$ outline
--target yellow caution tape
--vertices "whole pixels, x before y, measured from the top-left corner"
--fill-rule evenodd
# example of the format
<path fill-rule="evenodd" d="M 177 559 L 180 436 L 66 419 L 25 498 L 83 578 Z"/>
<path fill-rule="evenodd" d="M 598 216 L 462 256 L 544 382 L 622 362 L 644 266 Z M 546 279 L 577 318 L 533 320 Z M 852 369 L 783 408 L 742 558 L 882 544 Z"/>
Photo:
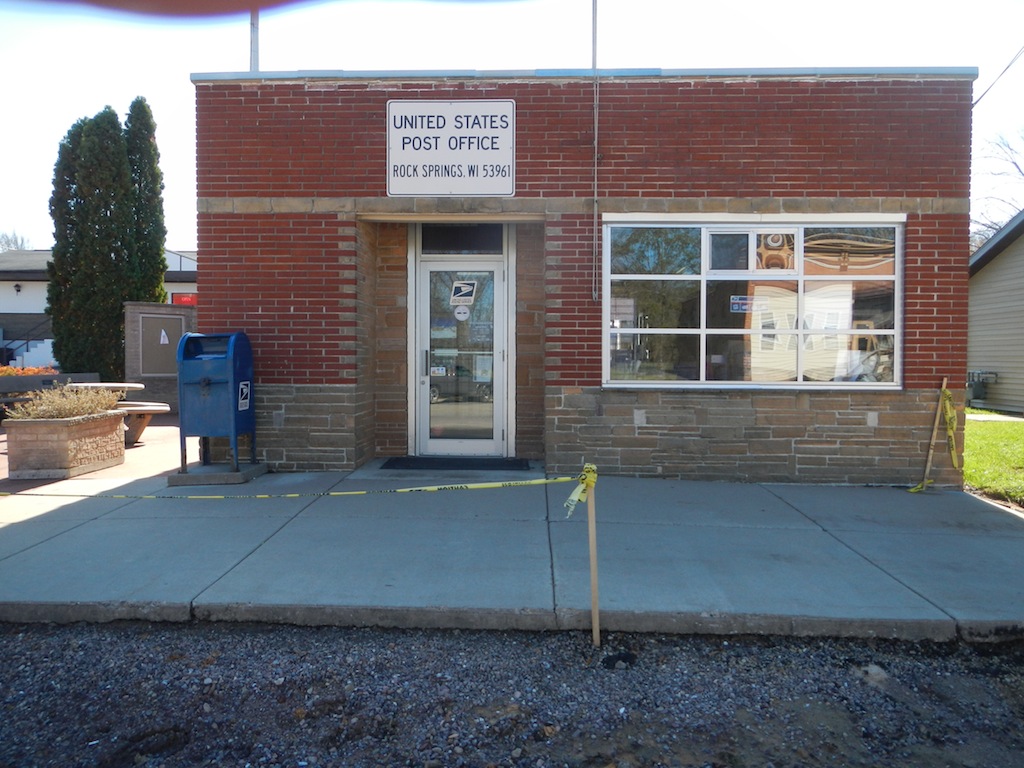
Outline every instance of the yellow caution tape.
<path fill-rule="evenodd" d="M 579 483 L 567 500 L 564 505 L 567 511 L 567 518 L 572 516 L 578 502 L 587 500 L 587 495 L 588 491 L 593 489 L 597 481 L 597 469 L 595 464 L 585 464 L 581 473 L 576 479 Z"/>
<path fill-rule="evenodd" d="M 943 386 L 940 391 L 940 398 L 939 409 L 935 416 L 934 430 L 938 428 L 939 418 L 944 418 L 946 424 L 947 442 L 950 452 L 953 467 L 959 470 L 959 461 L 956 446 L 956 440 L 957 416 L 953 397 L 950 391 L 944 387 L 947 379 L 943 379 Z M 913 493 L 924 491 L 929 485 L 933 484 L 933 480 L 926 478 L 922 482 L 908 490 Z M 929 446 L 928 467 L 931 463 L 932 447 Z M 935 431 L 933 431 L 932 439 L 934 442 Z"/>
<path fill-rule="evenodd" d="M 942 407 L 946 423 L 947 441 L 950 451 L 953 467 L 959 470 L 959 462 L 956 447 L 956 442 L 955 435 L 957 424 L 957 416 L 951 392 L 946 389 L 942 389 Z"/>
<path fill-rule="evenodd" d="M 31 497 L 78 498 L 96 498 L 142 500 L 153 499 L 196 500 L 317 498 L 383 494 L 467 490 L 496 489 L 578 481 L 579 477 L 562 477 L 517 481 L 488 482 L 452 485 L 422 486 L 395 489 L 339 491 L 312 493 L 264 494 L 240 495 L 152 495 L 65 493 L 0 492 L 0 497 L 20 496 Z"/>

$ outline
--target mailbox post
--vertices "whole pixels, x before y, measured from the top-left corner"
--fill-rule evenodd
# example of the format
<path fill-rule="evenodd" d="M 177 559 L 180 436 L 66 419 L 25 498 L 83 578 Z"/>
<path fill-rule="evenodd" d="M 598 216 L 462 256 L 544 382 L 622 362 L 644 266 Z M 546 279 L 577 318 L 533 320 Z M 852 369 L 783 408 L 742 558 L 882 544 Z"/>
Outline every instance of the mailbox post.
<path fill-rule="evenodd" d="M 255 411 L 253 399 L 253 363 L 251 345 L 244 331 L 221 334 L 186 333 L 180 339 L 177 352 L 181 454 L 181 473 L 187 472 L 186 436 L 201 437 L 201 458 L 203 464 L 209 464 L 209 437 L 226 437 L 230 439 L 233 471 L 239 472 L 238 434 L 250 434 L 251 462 L 256 464 L 255 433 Z"/>

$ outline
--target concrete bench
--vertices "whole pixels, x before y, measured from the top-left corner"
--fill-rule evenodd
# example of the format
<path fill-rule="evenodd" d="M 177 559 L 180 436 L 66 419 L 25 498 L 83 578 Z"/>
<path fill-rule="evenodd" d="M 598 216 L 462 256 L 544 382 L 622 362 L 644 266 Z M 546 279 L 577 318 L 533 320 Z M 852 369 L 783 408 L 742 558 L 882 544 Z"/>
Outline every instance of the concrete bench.
<path fill-rule="evenodd" d="M 82 373 L 80 374 L 40 374 L 0 376 L 0 395 L 7 396 L 16 396 L 35 391 L 73 382 L 94 382 L 100 380 L 97 373 Z"/>
<path fill-rule="evenodd" d="M 154 415 L 159 414 L 169 413 L 170 409 L 169 404 L 163 403 L 132 401 L 120 401 L 115 404 L 117 410 L 125 412 L 125 422 L 126 426 L 125 441 L 126 446 L 131 447 L 138 441 Z"/>

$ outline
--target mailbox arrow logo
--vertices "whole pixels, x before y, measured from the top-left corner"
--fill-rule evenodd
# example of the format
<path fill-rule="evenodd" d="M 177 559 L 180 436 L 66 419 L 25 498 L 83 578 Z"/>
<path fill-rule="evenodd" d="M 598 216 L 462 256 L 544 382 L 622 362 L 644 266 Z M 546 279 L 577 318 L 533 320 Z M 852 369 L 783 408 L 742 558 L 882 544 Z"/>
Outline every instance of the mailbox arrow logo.
<path fill-rule="evenodd" d="M 249 409 L 251 400 L 251 381 L 244 381 L 239 382 L 238 395 L 238 411 L 245 411 Z"/>

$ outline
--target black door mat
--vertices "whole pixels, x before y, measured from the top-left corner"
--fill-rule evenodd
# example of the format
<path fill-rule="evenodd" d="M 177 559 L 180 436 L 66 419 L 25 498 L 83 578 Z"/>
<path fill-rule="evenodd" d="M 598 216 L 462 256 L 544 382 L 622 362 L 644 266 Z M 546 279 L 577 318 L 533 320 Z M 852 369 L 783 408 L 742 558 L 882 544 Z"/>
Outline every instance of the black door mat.
<path fill-rule="evenodd" d="M 486 471 L 526 471 L 530 469 L 529 460 L 517 458 L 489 458 L 467 457 L 428 457 L 404 456 L 388 458 L 383 465 L 381 469 L 450 471 L 455 470 Z"/>

